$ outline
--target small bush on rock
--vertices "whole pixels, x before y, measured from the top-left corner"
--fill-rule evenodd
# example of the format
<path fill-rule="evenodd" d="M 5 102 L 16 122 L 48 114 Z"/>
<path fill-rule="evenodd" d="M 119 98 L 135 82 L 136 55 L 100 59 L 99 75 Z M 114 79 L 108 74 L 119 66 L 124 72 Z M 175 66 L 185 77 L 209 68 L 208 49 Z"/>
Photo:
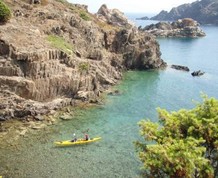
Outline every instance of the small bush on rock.
<path fill-rule="evenodd" d="M 80 11 L 80 16 L 83 20 L 88 21 L 90 21 L 91 20 L 88 14 L 87 13 L 82 11 L 81 13 Z"/>
<path fill-rule="evenodd" d="M 65 4 L 69 2 L 66 0 L 55 0 L 58 2 L 62 2 L 60 3 Z"/>
<path fill-rule="evenodd" d="M 60 50 L 61 50 L 70 55 L 71 53 L 72 55 L 73 50 L 73 46 L 69 43 L 65 41 L 65 39 L 56 35 L 49 35 L 47 38 L 47 39 L 51 44 L 52 46 Z"/>
<path fill-rule="evenodd" d="M 87 72 L 88 71 L 90 66 L 89 67 L 89 63 L 85 62 L 81 62 L 79 65 L 79 69 L 82 73 L 82 71 L 86 71 Z"/>
<path fill-rule="evenodd" d="M 6 23 L 11 17 L 11 12 L 9 8 L 6 4 L 1 1 L 0 2 L 0 23 Z"/>

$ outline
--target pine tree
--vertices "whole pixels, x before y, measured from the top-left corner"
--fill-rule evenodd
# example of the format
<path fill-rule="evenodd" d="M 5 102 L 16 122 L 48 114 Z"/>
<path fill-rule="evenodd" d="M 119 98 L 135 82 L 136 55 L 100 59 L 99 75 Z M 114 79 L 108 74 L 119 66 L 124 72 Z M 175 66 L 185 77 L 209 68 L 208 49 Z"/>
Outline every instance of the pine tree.
<path fill-rule="evenodd" d="M 160 108 L 158 109 L 159 119 L 160 123 L 154 123 L 148 120 L 143 120 L 139 122 L 141 136 L 144 138 L 144 142 L 136 141 L 136 147 L 139 153 L 139 157 L 142 162 L 148 177 L 157 177 L 186 178 L 192 177 L 201 178 L 207 177 L 208 178 L 216 177 L 218 173 L 218 100 L 204 96 L 203 99 L 203 103 L 198 103 L 195 108 L 188 110 L 183 109 L 176 112 L 169 112 Z"/>

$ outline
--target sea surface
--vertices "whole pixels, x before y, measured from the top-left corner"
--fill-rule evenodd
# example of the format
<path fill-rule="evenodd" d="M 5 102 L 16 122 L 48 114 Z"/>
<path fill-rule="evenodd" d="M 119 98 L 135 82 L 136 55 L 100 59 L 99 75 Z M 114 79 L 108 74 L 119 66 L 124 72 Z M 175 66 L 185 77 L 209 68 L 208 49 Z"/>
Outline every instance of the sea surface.
<path fill-rule="evenodd" d="M 201 101 L 201 93 L 205 93 L 210 97 L 218 97 L 218 26 L 201 26 L 208 36 L 195 39 L 184 38 L 180 39 L 178 38 L 158 39 L 163 58 L 169 65 L 174 64 L 187 66 L 192 70 L 189 72 L 177 71 L 169 67 L 165 70 L 139 71 L 130 71 L 125 73 L 122 81 L 112 89 L 120 90 L 120 95 L 112 96 L 106 96 L 104 105 L 76 111 L 74 119 L 67 121 L 63 121 L 42 131 L 38 131 L 24 138 L 17 147 L 10 147 L 0 148 L 0 174 L 5 178 L 100 178 L 138 178 L 142 177 L 142 165 L 137 156 L 133 142 L 140 139 L 139 133 L 139 129 L 137 124 L 140 120 L 148 118 L 155 122 L 159 119 L 155 108 L 160 107 L 172 111 L 176 111 L 182 108 L 190 109 L 195 106 L 195 101 Z M 58 148 L 54 146 L 53 142 L 59 140 L 67 140 L 72 138 L 74 132 L 79 137 L 83 137 L 83 132 L 88 129 L 90 137 L 101 136 L 103 140 L 86 145 L 63 148 Z M 198 77 L 192 77 L 191 72 L 197 70 L 205 71 L 205 75 Z M 154 22 L 144 21 L 135 21 L 136 24 L 143 26 Z"/>

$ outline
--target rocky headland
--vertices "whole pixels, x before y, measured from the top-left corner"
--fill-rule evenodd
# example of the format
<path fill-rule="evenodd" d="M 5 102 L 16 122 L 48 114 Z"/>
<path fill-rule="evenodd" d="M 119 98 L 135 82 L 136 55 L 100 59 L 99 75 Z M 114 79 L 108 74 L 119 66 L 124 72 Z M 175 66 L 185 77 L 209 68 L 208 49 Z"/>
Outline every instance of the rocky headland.
<path fill-rule="evenodd" d="M 200 27 L 198 22 L 190 18 L 183 18 L 185 19 L 180 19 L 174 22 L 159 22 L 156 24 L 152 24 L 145 27 L 142 30 L 152 34 L 157 37 L 192 37 L 190 38 L 202 37 L 206 35 Z"/>
<path fill-rule="evenodd" d="M 136 18 L 136 20 L 149 20 L 150 18 L 146 16 L 142 17 Z"/>
<path fill-rule="evenodd" d="M 196 2 L 184 4 L 177 7 L 172 8 L 169 12 L 163 10 L 157 15 L 149 19 L 152 19 L 150 20 L 169 21 L 173 21 L 184 18 L 192 18 L 197 21 L 201 24 L 211 24 L 218 25 L 218 1 L 216 0 L 197 0 Z"/>
<path fill-rule="evenodd" d="M 24 0 L 20 1 L 16 0 L 4 0 L 3 2 L 11 9 L 12 17 L 7 23 L 0 25 L 0 120 L 3 121 L 14 119 L 25 121 L 43 121 L 50 122 L 49 115 L 53 115 L 60 109 L 67 106 L 74 106 L 79 102 L 98 102 L 99 96 L 111 86 L 116 84 L 122 77 L 123 71 L 130 69 L 137 69 L 141 70 L 154 69 L 165 67 L 166 63 L 162 60 L 158 42 L 150 33 L 140 31 L 128 21 L 126 17 L 118 10 L 109 10 L 105 4 L 100 8 L 97 14 L 92 14 L 87 11 L 87 6 L 69 3 L 63 0 L 48 0 L 34 1 Z"/>

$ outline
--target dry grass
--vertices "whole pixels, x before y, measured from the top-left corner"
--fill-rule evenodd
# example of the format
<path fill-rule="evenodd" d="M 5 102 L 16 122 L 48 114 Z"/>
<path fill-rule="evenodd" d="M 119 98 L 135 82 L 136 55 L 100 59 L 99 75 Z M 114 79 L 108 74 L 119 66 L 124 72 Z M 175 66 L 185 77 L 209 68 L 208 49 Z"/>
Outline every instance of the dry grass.
<path fill-rule="evenodd" d="M 41 5 L 45 6 L 48 5 L 48 0 L 41 0 Z"/>

